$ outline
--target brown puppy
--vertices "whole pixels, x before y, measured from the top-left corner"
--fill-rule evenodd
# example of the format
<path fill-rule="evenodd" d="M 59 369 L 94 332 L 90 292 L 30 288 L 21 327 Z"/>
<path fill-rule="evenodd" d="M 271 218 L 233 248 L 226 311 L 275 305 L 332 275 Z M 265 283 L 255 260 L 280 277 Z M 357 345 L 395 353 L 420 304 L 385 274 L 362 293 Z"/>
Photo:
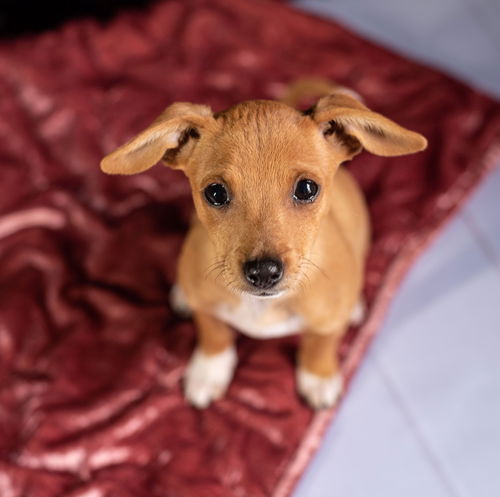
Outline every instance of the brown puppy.
<path fill-rule="evenodd" d="M 134 174 L 148 169 L 161 160 L 170 167 L 182 169 L 190 180 L 196 214 L 182 251 L 173 302 L 178 306 L 192 309 L 198 332 L 198 344 L 186 371 L 185 392 L 188 400 L 197 407 L 204 407 L 224 394 L 231 380 L 236 363 L 233 327 L 252 337 L 267 338 L 302 332 L 297 369 L 298 390 L 313 408 L 333 406 L 343 388 L 335 349 L 351 321 L 361 319 L 360 296 L 365 257 L 369 246 L 369 220 L 362 194 L 350 174 L 339 165 L 364 149 L 377 155 L 392 156 L 417 152 L 427 147 L 425 138 L 368 109 L 347 90 L 340 89 L 320 99 L 308 112 L 301 112 L 284 103 L 269 101 L 247 101 L 214 115 L 207 106 L 184 103 L 172 104 L 142 133 L 103 159 L 101 169 L 109 174 Z"/>

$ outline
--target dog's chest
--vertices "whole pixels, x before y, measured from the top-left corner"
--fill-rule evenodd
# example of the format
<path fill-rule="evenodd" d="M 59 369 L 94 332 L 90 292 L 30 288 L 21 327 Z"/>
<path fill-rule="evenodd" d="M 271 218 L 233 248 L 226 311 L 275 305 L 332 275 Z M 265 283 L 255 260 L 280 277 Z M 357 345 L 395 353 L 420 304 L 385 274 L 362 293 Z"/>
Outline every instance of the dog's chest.
<path fill-rule="evenodd" d="M 239 305 L 235 306 L 230 306 L 226 304 L 220 305 L 216 310 L 216 316 L 223 321 L 229 324 L 244 334 L 254 338 L 260 338 L 264 339 L 281 337 L 297 333 L 303 328 L 303 319 L 298 315 L 292 313 L 283 307 L 274 299 L 261 299 L 250 296 L 242 296 Z"/>

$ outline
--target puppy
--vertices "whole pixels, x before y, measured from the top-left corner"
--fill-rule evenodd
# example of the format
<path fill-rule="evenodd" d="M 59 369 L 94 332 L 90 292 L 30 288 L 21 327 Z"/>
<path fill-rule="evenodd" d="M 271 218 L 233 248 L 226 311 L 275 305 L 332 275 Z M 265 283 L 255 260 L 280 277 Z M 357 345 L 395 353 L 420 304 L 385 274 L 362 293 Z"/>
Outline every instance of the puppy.
<path fill-rule="evenodd" d="M 334 405 L 343 388 L 336 351 L 340 340 L 351 322 L 362 319 L 361 293 L 365 260 L 369 246 L 370 226 L 367 210 L 361 191 L 342 163 L 351 159 L 363 149 L 381 156 L 405 155 L 426 148 L 425 138 L 368 109 L 351 91 L 340 88 L 322 97 L 309 110 L 302 112 L 282 102 L 260 100 L 244 102 L 214 114 L 208 106 L 174 102 L 147 129 L 103 159 L 100 167 L 108 174 L 135 174 L 147 170 L 160 161 L 172 168 L 181 169 L 189 178 L 196 213 L 182 250 L 178 268 L 178 283 L 173 292 L 173 304 L 183 311 L 192 310 L 199 339 L 185 374 L 185 396 L 195 407 L 204 408 L 224 394 L 232 378 L 237 361 L 234 343 L 236 330 L 251 337 L 263 339 L 301 333 L 296 375 L 298 391 L 313 408 L 325 408 Z"/>

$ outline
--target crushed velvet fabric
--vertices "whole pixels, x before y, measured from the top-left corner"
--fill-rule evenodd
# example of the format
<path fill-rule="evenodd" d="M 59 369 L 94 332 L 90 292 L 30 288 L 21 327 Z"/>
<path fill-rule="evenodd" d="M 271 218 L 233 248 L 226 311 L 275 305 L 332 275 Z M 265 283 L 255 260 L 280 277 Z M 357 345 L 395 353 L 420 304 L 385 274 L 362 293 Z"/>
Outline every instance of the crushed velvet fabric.
<path fill-rule="evenodd" d="M 333 412 L 314 414 L 297 398 L 294 388 L 294 339 L 259 341 L 242 338 L 239 343 L 240 364 L 227 397 L 203 412 L 185 405 L 179 383 L 194 340 L 193 323 L 177 319 L 167 305 L 167 295 L 175 276 L 176 261 L 192 208 L 188 183 L 180 173 L 159 167 L 135 177 L 107 177 L 98 170 L 99 158 L 146 126 L 166 105 L 176 100 L 207 103 L 217 110 L 247 98 L 279 98 L 286 84 L 300 76 L 321 75 L 356 89 L 372 108 L 423 134 L 430 140 L 427 152 L 403 158 L 388 159 L 362 154 L 350 166 L 367 195 L 374 224 L 374 240 L 367 271 L 366 294 L 371 313 L 367 325 L 350 331 L 341 350 L 350 377 L 377 328 L 403 271 L 492 163 L 498 152 L 500 105 L 444 75 L 390 53 L 333 24 L 294 11 L 282 4 L 263 0 L 175 0 L 158 3 L 143 13 L 124 13 L 104 26 L 89 20 L 71 22 L 57 30 L 0 44 L 0 495 L 4 497 L 128 497 L 209 497 L 289 495 Z"/>

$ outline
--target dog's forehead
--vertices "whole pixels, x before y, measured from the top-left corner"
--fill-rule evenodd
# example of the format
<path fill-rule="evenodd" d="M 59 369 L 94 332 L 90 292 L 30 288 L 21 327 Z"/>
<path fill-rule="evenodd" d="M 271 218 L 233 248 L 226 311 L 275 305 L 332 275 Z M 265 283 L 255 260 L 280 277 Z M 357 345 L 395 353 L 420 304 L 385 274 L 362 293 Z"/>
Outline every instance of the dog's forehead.
<path fill-rule="evenodd" d="M 234 126 L 238 122 L 250 123 L 256 120 L 263 119 L 283 118 L 288 119 L 295 117 L 299 117 L 304 114 L 286 104 L 277 101 L 267 100 L 252 100 L 241 102 L 229 108 L 214 115 L 215 119 L 221 119 Z"/>
<path fill-rule="evenodd" d="M 319 136 L 317 127 L 308 116 L 283 103 L 271 101 L 248 101 L 239 104 L 215 116 L 219 125 L 212 142 L 212 149 L 219 157 L 220 161 L 229 165 L 244 159 L 247 165 L 253 162 L 260 164 L 269 161 L 278 161 L 282 160 L 304 162 L 314 156 L 314 143 L 310 142 Z"/>
<path fill-rule="evenodd" d="M 220 125 L 219 128 L 221 136 L 225 138 L 234 139 L 244 136 L 249 140 L 254 141 L 282 137 L 295 132 L 300 132 L 301 129 L 309 119 L 300 112 L 289 106 L 280 102 L 259 100 L 240 103 L 214 116 Z"/>

